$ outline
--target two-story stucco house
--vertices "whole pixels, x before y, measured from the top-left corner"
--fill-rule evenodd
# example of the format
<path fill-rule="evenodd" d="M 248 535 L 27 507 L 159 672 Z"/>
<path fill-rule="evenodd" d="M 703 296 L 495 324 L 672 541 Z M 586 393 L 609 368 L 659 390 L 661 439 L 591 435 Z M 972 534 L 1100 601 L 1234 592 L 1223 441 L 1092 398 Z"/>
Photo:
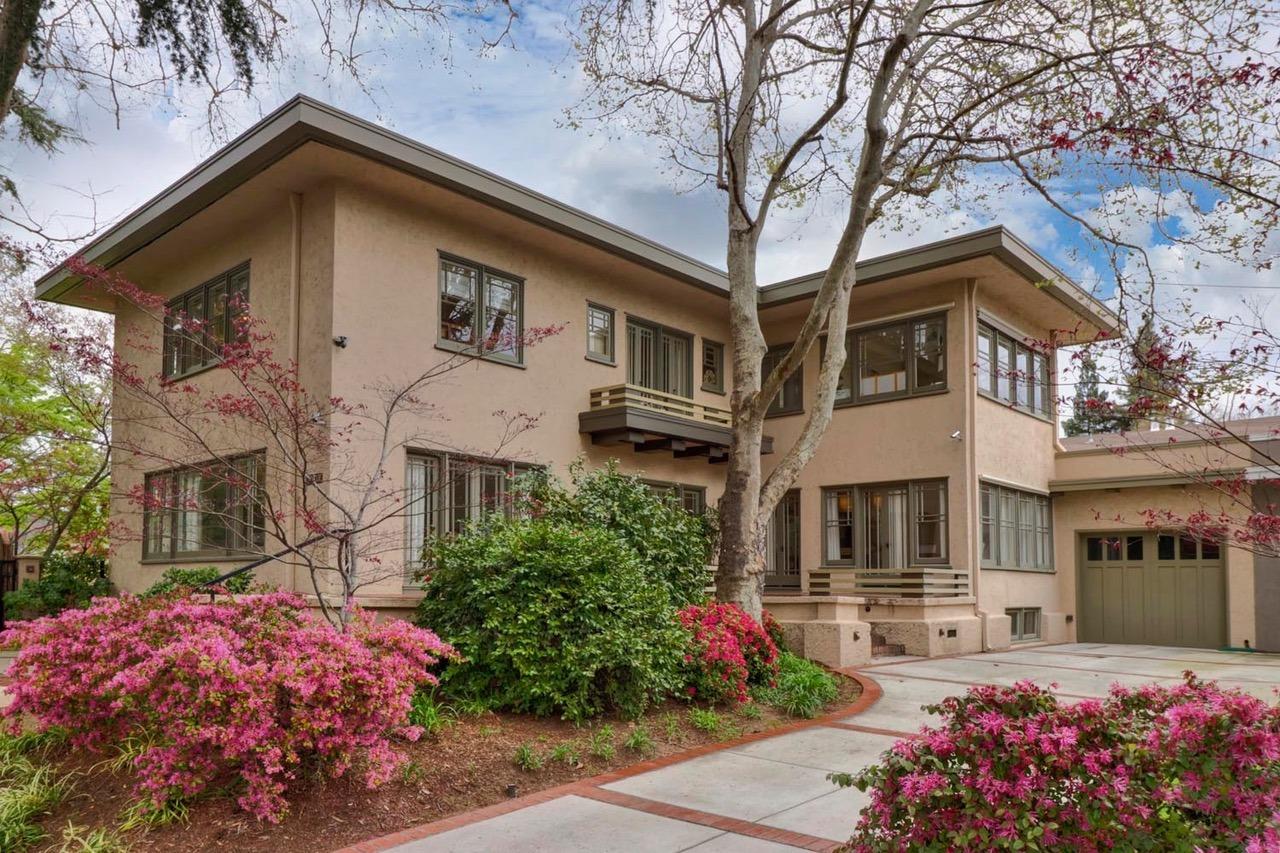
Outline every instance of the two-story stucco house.
<path fill-rule="evenodd" d="M 673 492 L 690 510 L 716 504 L 722 490 L 730 364 L 725 273 L 384 129 L 302 97 L 293 99 L 86 247 L 82 255 L 211 318 L 236 293 L 290 346 L 312 391 L 359 401 L 373 375 L 395 383 L 474 340 L 488 317 L 520 328 L 567 322 L 567 330 L 530 349 L 497 352 L 458 371 L 449 388 L 451 418 L 440 427 L 459 444 L 483 445 L 499 427 L 484 416 L 499 405 L 543 413 L 537 429 L 520 436 L 509 457 L 481 467 L 402 522 L 405 554 L 416 554 L 424 534 L 468 517 L 518 464 L 542 464 L 561 474 L 575 458 L 596 466 L 610 459 Z M 783 620 L 800 651 L 834 665 L 861 663 L 882 648 L 926 655 L 970 652 L 1024 641 L 1115 640 L 1169 644 L 1280 646 L 1280 633 L 1255 615 L 1280 590 L 1252 554 L 1163 532 L 1123 528 L 1106 509 L 1162 500 L 1190 501 L 1187 484 L 1119 461 L 1103 449 L 1057 440 L 1052 358 L 1026 342 L 1050 340 L 1067 328 L 1084 338 L 1114 328 L 1116 317 L 1003 227 L 860 262 L 848 327 L 822 344 L 847 346 L 849 358 L 831 428 L 812 463 L 775 513 L 770 537 L 766 605 Z M 123 539 L 112 563 L 117 586 L 139 591 L 170 565 L 244 562 L 228 541 L 204 542 L 196 509 L 160 525 L 120 498 L 113 518 L 137 534 Z M 69 274 L 55 270 L 38 283 L 41 298 L 117 312 L 117 347 L 198 383 L 218 383 L 218 373 L 155 340 L 142 347 L 128 307 L 94 300 Z M 804 315 L 819 278 L 809 274 L 760 289 L 761 315 L 770 344 L 785 345 Z M 818 368 L 816 352 L 775 400 L 767 431 L 777 449 L 798 433 Z M 450 469 L 450 454 L 424 446 L 393 465 L 409 494 Z M 416 600 L 413 586 L 390 576 L 365 595 L 366 605 L 402 611 Z M 144 458 L 115 459 L 115 493 L 182 472 L 151 470 Z M 307 579 L 268 565 L 258 577 L 306 592 Z M 115 430 L 147 429 L 118 409 Z"/>

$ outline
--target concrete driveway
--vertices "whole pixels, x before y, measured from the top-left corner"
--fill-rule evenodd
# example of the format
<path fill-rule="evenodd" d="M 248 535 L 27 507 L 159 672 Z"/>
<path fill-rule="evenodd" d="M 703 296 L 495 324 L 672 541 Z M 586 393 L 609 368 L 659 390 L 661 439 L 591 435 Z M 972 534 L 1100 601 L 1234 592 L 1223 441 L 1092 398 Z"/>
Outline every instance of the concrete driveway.
<path fill-rule="evenodd" d="M 1280 656 L 1145 646 L 1064 644 L 940 659 L 901 659 L 858 670 L 878 683 L 883 695 L 858 714 L 734 745 L 636 774 L 599 777 L 350 847 L 363 853 L 393 849 L 399 853 L 442 853 L 446 851 L 650 851 L 654 853 L 736 851 L 832 850 L 849 837 L 865 798 L 858 791 L 836 789 L 825 777 L 831 771 L 855 771 L 870 764 L 897 739 L 931 722 L 921 707 L 980 683 L 1009 685 L 1026 679 L 1054 689 L 1065 699 L 1104 696 L 1110 684 L 1176 683 L 1185 669 L 1274 702 L 1280 683 Z"/>

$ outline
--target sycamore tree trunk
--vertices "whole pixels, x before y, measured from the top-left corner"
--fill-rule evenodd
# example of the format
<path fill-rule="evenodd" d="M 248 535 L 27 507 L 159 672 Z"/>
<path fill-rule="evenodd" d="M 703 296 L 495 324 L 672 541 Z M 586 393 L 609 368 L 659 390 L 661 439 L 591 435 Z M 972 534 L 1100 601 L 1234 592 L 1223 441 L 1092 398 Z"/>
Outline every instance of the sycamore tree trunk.
<path fill-rule="evenodd" d="M 12 110 L 14 93 L 18 77 L 26 63 L 28 52 L 39 24 L 39 17 L 43 0 L 0 0 L 0 123 L 4 122 Z"/>

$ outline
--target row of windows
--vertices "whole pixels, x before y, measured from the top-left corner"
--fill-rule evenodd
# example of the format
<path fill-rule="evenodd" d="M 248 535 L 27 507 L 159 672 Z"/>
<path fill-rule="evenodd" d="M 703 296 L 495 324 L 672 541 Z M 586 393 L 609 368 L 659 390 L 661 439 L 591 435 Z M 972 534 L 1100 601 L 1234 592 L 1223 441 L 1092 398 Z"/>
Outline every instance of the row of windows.
<path fill-rule="evenodd" d="M 977 383 L 979 392 L 1024 411 L 1047 417 L 1051 411 L 1050 388 L 1050 360 L 1046 354 L 985 324 L 980 324 L 978 332 L 977 368 Z"/>
<path fill-rule="evenodd" d="M 213 463 L 146 474 L 144 480 L 143 559 L 170 559 L 227 556 L 263 548 L 264 539 L 264 515 L 259 495 L 264 483 L 264 453 L 258 452 L 232 458 L 223 463 Z"/>
<path fill-rule="evenodd" d="M 980 555 L 982 565 L 988 567 L 1046 570 L 1053 568 L 1052 544 L 1052 526 L 1050 502 L 1046 496 L 983 482 L 980 487 Z"/>
<path fill-rule="evenodd" d="M 848 565 L 866 568 L 899 568 L 921 564 L 945 564 L 948 558 L 947 511 L 947 483 L 942 480 L 932 480 L 857 486 L 823 488 L 824 557 L 826 565 Z"/>
<path fill-rule="evenodd" d="M 220 362 L 225 344 L 238 339 L 238 320 L 248 307 L 249 287 L 249 265 L 243 264 L 183 294 L 167 303 L 162 351 L 162 375 L 167 378 L 180 378 Z"/>

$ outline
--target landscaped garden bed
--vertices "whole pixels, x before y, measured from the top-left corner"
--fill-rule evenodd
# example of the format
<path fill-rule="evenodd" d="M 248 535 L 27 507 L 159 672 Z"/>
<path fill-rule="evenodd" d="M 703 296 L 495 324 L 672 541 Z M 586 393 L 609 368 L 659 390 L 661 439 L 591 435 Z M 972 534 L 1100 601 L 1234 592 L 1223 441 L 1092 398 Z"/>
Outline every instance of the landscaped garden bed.
<path fill-rule="evenodd" d="M 371 791 L 359 777 L 307 779 L 290 789 L 288 813 L 278 825 L 260 821 L 237 807 L 234 797 L 212 793 L 188 804 L 185 816 L 165 825 L 117 834 L 134 851 L 234 850 L 239 851 L 304 851 L 318 853 L 506 800 L 514 793 L 520 796 L 697 747 L 794 723 L 797 718 L 764 703 L 711 711 L 679 700 L 656 705 L 634 722 L 609 719 L 580 726 L 558 719 L 502 712 L 469 715 L 464 708 L 445 711 L 445 722 L 439 733 L 396 747 L 409 760 L 391 781 Z M 61 802 L 37 824 L 47 836 L 31 850 L 61 850 L 63 829 L 70 823 L 82 829 L 107 828 L 118 832 L 121 816 L 135 800 L 132 775 L 113 771 L 103 765 L 104 756 L 75 754 L 64 747 L 50 750 L 47 761 L 55 775 L 71 774 L 70 786 Z M 838 675 L 839 696 L 823 708 L 822 713 L 846 707 L 860 695 L 857 682 Z M 542 766 L 526 770 L 516 764 L 519 757 Z"/>

